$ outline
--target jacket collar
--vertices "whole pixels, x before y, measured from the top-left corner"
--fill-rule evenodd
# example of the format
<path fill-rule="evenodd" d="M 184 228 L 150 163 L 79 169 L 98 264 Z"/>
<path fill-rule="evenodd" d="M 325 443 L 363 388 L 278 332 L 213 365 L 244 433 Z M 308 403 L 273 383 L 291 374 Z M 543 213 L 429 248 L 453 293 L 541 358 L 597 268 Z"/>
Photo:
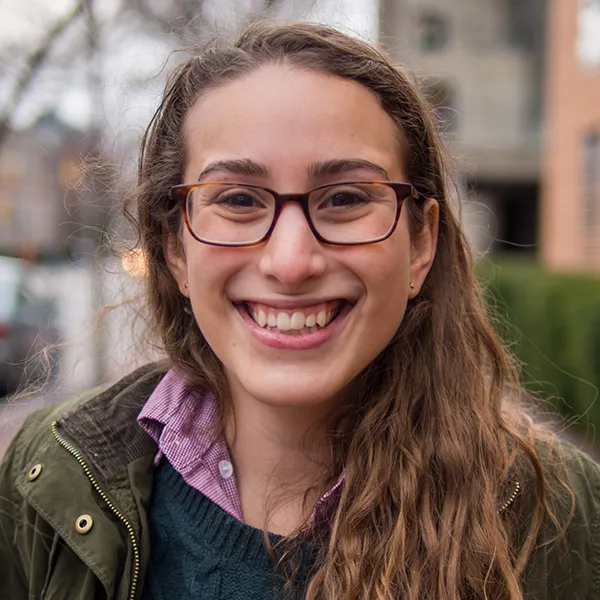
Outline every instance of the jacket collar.
<path fill-rule="evenodd" d="M 67 436 L 81 449 L 85 449 L 84 453 L 89 463 L 100 477 L 107 481 L 126 470 L 129 463 L 149 454 L 154 455 L 157 450 L 156 442 L 140 426 L 137 419 L 146 402 L 169 368 L 166 364 L 158 362 L 145 365 L 136 370 L 115 384 L 82 403 L 58 420 L 58 425 Z M 501 491 L 498 508 L 500 513 L 505 512 L 522 492 L 522 483 L 513 476 L 508 477 Z"/>
<path fill-rule="evenodd" d="M 156 453 L 156 444 L 148 434 L 142 430 L 137 421 L 138 415 L 154 389 L 165 374 L 167 369 L 163 363 L 151 363 L 136 370 L 112 386 L 100 392 L 89 400 L 80 404 L 59 419 L 57 425 L 63 434 L 82 450 L 88 463 L 102 479 L 109 480 L 127 468 L 128 464 L 146 455 Z"/>

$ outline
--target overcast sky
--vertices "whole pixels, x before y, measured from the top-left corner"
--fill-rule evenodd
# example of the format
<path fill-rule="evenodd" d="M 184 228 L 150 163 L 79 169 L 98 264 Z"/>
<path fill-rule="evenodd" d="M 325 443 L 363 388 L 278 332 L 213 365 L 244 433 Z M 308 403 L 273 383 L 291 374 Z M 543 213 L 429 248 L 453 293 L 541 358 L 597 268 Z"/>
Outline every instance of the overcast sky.
<path fill-rule="evenodd" d="M 125 34 L 121 31 L 104 31 L 102 41 L 105 51 L 99 69 L 103 90 L 95 98 L 89 93 L 90 83 L 84 68 L 74 68 L 67 82 L 54 77 L 51 69 L 38 79 L 17 115 L 16 126 L 25 127 L 41 113 L 54 106 L 60 118 L 76 127 L 86 127 L 101 96 L 101 118 L 107 122 L 112 136 L 136 134 L 149 118 L 160 93 L 162 82 L 160 72 L 172 48 L 167 40 L 149 36 Z M 32 44 L 43 36 L 49 24 L 69 12 L 74 5 L 74 0 L 0 0 L 0 35 L 4 43 L 28 39 Z M 301 14 L 302 18 L 329 23 L 363 37 L 375 39 L 377 34 L 377 0 L 315 0 L 315 8 L 309 15 Z M 240 5 L 254 6 L 258 0 L 211 0 L 206 16 L 235 18 Z M 100 21 L 107 20 L 121 0 L 102 0 L 96 4 L 100 12 Z M 299 17 L 299 6 L 306 6 L 306 0 L 288 0 L 287 16 Z M 84 57 L 73 57 L 73 64 L 81 63 Z M 0 89 L 0 95 L 7 91 Z"/>

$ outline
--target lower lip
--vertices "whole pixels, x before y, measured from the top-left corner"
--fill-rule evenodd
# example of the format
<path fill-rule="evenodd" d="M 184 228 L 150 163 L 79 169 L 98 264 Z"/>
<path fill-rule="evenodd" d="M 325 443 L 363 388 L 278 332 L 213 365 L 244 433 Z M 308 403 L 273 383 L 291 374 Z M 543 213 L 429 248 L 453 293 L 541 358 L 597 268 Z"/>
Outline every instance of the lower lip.
<path fill-rule="evenodd" d="M 300 334 L 288 334 L 270 330 L 260 327 L 249 315 L 243 305 L 236 305 L 235 308 L 240 315 L 244 323 L 256 339 L 265 345 L 272 348 L 290 350 L 308 350 L 320 347 L 325 344 L 333 338 L 342 326 L 353 307 L 349 304 L 345 303 L 337 317 L 327 326 L 312 333 Z"/>

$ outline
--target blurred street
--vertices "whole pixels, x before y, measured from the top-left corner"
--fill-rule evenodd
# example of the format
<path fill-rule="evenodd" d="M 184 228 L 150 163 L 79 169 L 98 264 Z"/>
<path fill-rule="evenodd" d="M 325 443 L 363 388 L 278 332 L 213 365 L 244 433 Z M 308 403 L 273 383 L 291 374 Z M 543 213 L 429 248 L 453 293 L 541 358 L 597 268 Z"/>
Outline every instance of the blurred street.
<path fill-rule="evenodd" d="M 3 455 L 8 445 L 21 426 L 27 416 L 36 409 L 41 408 L 57 401 L 57 395 L 53 391 L 40 396 L 32 396 L 17 402 L 4 399 L 0 399 L 0 456 Z"/>

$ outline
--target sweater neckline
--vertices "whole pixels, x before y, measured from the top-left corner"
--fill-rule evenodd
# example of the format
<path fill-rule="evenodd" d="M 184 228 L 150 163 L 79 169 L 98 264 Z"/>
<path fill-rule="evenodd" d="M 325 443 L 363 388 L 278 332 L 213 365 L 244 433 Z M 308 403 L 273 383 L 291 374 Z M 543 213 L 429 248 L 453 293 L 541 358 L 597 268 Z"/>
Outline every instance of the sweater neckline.
<path fill-rule="evenodd" d="M 164 457 L 155 470 L 154 501 L 164 502 L 165 508 L 189 531 L 193 531 L 196 539 L 217 552 L 225 554 L 234 561 L 243 562 L 253 568 L 272 568 L 273 562 L 267 548 L 264 532 L 235 518 L 203 494 L 188 484 L 169 462 Z M 272 547 L 285 540 L 283 536 L 269 532 L 269 540 Z"/>

